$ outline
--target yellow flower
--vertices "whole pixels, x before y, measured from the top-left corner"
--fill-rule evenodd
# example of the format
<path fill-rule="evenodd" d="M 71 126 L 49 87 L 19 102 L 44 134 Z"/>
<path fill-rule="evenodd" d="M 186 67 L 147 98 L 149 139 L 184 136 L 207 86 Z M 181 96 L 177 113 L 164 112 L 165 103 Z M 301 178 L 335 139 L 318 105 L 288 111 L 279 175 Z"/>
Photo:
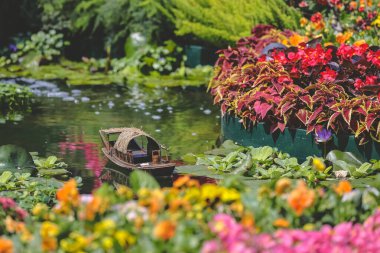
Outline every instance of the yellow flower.
<path fill-rule="evenodd" d="M 371 25 L 380 27 L 380 15 L 378 15 L 376 19 L 373 21 Z"/>
<path fill-rule="evenodd" d="M 35 205 L 32 210 L 32 214 L 35 216 L 39 216 L 48 211 L 48 207 L 47 205 L 42 203 L 39 203 Z"/>
<path fill-rule="evenodd" d="M 338 182 L 338 185 L 335 185 L 333 188 L 336 193 L 341 196 L 344 195 L 344 194 L 352 191 L 352 187 L 350 183 L 351 182 L 349 182 L 345 180 Z"/>
<path fill-rule="evenodd" d="M 40 234 L 42 238 L 55 237 L 59 234 L 59 227 L 55 224 L 51 222 L 46 222 L 48 221 L 44 222 L 43 222 L 41 227 L 40 230 Z"/>
<path fill-rule="evenodd" d="M 69 238 L 63 239 L 60 243 L 61 248 L 66 252 L 83 252 L 88 245 L 90 241 L 89 239 L 82 235 L 76 232 L 72 232 L 71 234 L 70 232 Z"/>
<path fill-rule="evenodd" d="M 327 42 L 323 44 L 324 46 L 325 47 L 331 46 L 335 45 L 331 42 Z"/>
<path fill-rule="evenodd" d="M 276 195 L 280 195 L 284 193 L 291 185 L 291 180 L 287 178 L 283 178 L 279 179 L 276 183 L 275 187 L 275 191 Z"/>
<path fill-rule="evenodd" d="M 300 180 L 298 183 L 297 188 L 296 188 L 292 191 L 290 193 L 287 200 L 289 205 L 295 212 L 297 216 L 300 216 L 306 208 L 310 207 L 314 202 L 315 196 L 315 192 L 307 187 L 305 182 Z"/>
<path fill-rule="evenodd" d="M 121 197 L 125 198 L 126 199 L 131 199 L 133 196 L 133 192 L 129 187 L 122 185 L 117 188 L 117 194 Z"/>
<path fill-rule="evenodd" d="M 240 193 L 235 189 L 228 189 L 226 188 L 222 190 L 221 194 L 221 198 L 222 202 L 229 202 L 237 200 L 240 200 Z"/>
<path fill-rule="evenodd" d="M 283 218 L 279 218 L 277 219 L 273 222 L 273 225 L 276 227 L 282 228 L 286 228 L 290 226 L 289 220 L 288 222 L 287 220 Z"/>
<path fill-rule="evenodd" d="M 219 197 L 220 193 L 220 189 L 217 185 L 211 184 L 204 184 L 201 189 L 201 198 L 204 200 L 211 200 L 211 201 Z"/>
<path fill-rule="evenodd" d="M 116 222 L 110 219 L 105 219 L 99 222 L 100 223 L 95 224 L 95 232 L 99 234 L 108 234 L 113 233 L 116 227 Z"/>
<path fill-rule="evenodd" d="M 120 246 L 125 247 L 127 245 L 131 245 L 135 243 L 136 239 L 136 238 L 131 235 L 131 234 L 126 231 L 122 230 L 117 230 L 114 236 L 117 241 L 118 242 Z"/>
<path fill-rule="evenodd" d="M 326 169 L 326 166 L 322 159 L 318 158 L 313 158 L 312 160 L 312 164 L 314 168 L 315 169 L 322 172 Z"/>
<path fill-rule="evenodd" d="M 13 242 L 10 240 L 3 237 L 0 237 L 0 253 L 13 253 Z"/>
<path fill-rule="evenodd" d="M 311 231 L 315 229 L 315 225 L 311 223 L 308 223 L 304 225 L 303 228 L 303 229 L 307 231 Z"/>
<path fill-rule="evenodd" d="M 103 238 L 101 242 L 102 242 L 102 247 L 107 250 L 111 249 L 113 246 L 113 239 L 110 237 L 107 237 Z"/>
<path fill-rule="evenodd" d="M 161 221 L 155 225 L 153 232 L 153 236 L 158 239 L 167 240 L 171 239 L 175 234 L 176 227 L 175 223 L 169 220 L 163 220 L 165 221 Z"/>

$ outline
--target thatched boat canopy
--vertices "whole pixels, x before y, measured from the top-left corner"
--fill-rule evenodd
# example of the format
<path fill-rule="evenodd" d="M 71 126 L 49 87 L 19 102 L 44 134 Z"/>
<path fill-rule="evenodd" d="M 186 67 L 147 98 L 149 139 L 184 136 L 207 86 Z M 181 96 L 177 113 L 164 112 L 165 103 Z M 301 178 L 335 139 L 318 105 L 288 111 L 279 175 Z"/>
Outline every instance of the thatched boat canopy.
<path fill-rule="evenodd" d="M 160 148 L 160 144 L 152 137 L 140 129 L 136 128 L 117 128 L 119 129 L 114 129 L 115 132 L 120 132 L 118 131 L 122 130 L 119 136 L 114 145 L 114 148 L 120 152 L 126 154 L 128 150 L 135 150 L 140 148 L 139 146 L 134 139 L 140 136 L 145 137 L 146 137 L 147 141 L 147 148 L 148 154 L 150 154 L 152 150 L 159 150 Z"/>

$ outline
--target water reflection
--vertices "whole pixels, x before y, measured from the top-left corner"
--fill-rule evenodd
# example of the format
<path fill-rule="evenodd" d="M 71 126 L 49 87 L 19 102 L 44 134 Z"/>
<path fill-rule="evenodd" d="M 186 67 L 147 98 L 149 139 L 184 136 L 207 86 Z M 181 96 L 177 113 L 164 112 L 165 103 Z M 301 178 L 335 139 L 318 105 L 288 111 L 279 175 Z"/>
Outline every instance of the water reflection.
<path fill-rule="evenodd" d="M 31 114 L 27 114 L 21 122 L 8 122 L 0 125 L 0 145 L 9 144 L 14 144 L 24 147 L 29 151 L 37 151 L 41 156 L 58 155 L 71 166 L 73 175 L 83 177 L 86 190 L 98 187 L 101 183 L 99 176 L 103 175 L 103 169 L 106 164 L 104 157 L 100 150 L 101 146 L 98 130 L 114 127 L 142 127 L 144 131 L 152 135 L 164 145 L 169 147 L 172 158 L 177 159 L 187 153 L 201 153 L 212 148 L 219 133 L 219 108 L 212 106 L 212 98 L 206 92 L 205 88 L 146 89 L 138 85 L 132 85 L 125 87 L 114 86 L 98 87 L 93 86 L 71 89 L 65 86 L 54 83 L 43 82 L 27 79 L 7 80 L 9 81 L 31 86 L 37 97 L 37 104 Z M 173 179 L 167 181 L 168 185 Z"/>

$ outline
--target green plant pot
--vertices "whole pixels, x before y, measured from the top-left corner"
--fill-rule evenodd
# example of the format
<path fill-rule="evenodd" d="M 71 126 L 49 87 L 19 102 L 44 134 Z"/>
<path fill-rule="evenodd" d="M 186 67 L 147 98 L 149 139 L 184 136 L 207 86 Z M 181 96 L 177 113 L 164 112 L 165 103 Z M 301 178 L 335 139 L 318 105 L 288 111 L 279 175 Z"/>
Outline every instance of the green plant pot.
<path fill-rule="evenodd" d="M 238 118 L 227 115 L 221 117 L 221 137 L 222 141 L 229 139 L 241 145 L 258 147 L 259 146 L 267 146 L 276 147 L 281 151 L 288 153 L 292 156 L 297 157 L 300 161 L 304 161 L 307 156 L 322 156 L 331 150 L 336 149 L 353 153 L 355 155 L 362 158 L 367 161 L 371 159 L 380 159 L 380 143 L 372 141 L 364 145 L 358 145 L 358 142 L 353 135 L 333 135 L 333 139 L 324 146 L 324 144 L 318 144 L 315 142 L 313 134 L 306 134 L 306 130 L 302 129 L 292 129 L 286 128 L 284 132 L 278 131 L 272 134 L 271 134 L 267 125 L 260 123 L 255 126 L 245 129 L 243 125 L 239 122 L 239 118 Z"/>
<path fill-rule="evenodd" d="M 216 49 L 206 48 L 202 46 L 194 45 L 188 45 L 186 46 L 185 47 L 185 53 L 187 58 L 185 64 L 188 67 L 193 68 L 199 65 L 214 65 L 214 64 L 217 59 L 217 54 L 215 53 Z"/>

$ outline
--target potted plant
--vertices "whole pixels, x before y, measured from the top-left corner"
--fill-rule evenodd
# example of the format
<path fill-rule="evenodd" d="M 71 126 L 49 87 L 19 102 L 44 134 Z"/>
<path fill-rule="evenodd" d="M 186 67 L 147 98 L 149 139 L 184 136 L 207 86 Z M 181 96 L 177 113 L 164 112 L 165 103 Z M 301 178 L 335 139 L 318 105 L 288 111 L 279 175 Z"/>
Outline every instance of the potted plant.
<path fill-rule="evenodd" d="M 235 140 L 241 144 L 254 146 L 265 145 L 277 146 L 286 152 L 303 159 L 308 155 L 323 153 L 327 147 L 314 141 L 316 133 L 326 130 L 333 134 L 326 151 L 335 148 L 363 155 L 366 159 L 379 158 L 380 126 L 380 103 L 378 98 L 380 78 L 380 47 L 370 46 L 363 42 L 359 44 L 322 47 L 319 40 L 314 40 L 308 43 L 302 41 L 302 36 L 293 33 L 286 39 L 277 44 L 272 43 L 280 38 L 271 36 L 274 28 L 264 26 L 253 31 L 252 36 L 239 41 L 236 48 L 230 48 L 220 51 L 220 56 L 216 64 L 216 73 L 210 84 L 210 89 L 214 97 L 214 102 L 221 104 L 222 118 L 222 138 Z M 292 43 L 302 42 L 297 47 L 284 45 Z"/>

